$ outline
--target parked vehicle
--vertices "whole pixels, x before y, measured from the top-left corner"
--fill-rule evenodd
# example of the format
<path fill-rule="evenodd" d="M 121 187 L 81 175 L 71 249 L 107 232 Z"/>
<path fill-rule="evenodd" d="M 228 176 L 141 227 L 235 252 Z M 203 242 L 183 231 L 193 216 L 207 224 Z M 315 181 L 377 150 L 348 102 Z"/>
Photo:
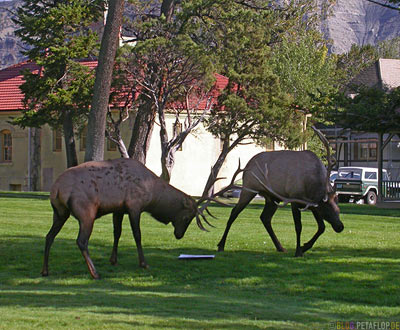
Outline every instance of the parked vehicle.
<path fill-rule="evenodd" d="M 378 189 L 378 168 L 362 167 L 340 167 L 335 182 L 336 193 L 338 196 L 340 202 L 349 202 L 350 198 L 356 201 L 363 199 L 368 205 L 375 205 L 377 201 Z M 388 175 L 386 170 L 383 170 L 383 180 L 388 180 Z"/>
<path fill-rule="evenodd" d="M 338 174 L 338 172 L 336 171 L 331 171 L 330 177 L 329 180 L 331 185 L 334 186 L 334 183 L 337 178 Z"/>

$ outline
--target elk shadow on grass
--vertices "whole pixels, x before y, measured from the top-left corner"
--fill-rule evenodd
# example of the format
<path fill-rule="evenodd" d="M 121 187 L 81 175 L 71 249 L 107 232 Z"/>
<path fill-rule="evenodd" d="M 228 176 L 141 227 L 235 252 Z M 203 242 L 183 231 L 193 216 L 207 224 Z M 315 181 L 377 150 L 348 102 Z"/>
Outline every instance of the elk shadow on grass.
<path fill-rule="evenodd" d="M 121 314 L 184 318 L 176 328 L 204 328 L 204 321 L 213 320 L 211 327 L 236 328 L 244 326 L 238 319 L 255 319 L 269 321 L 289 320 L 296 322 L 310 314 L 316 322 L 332 322 L 332 313 L 338 318 L 345 320 L 352 319 L 368 320 L 372 317 L 362 310 L 344 309 L 339 312 L 331 312 L 320 304 L 367 305 L 380 308 L 400 306 L 400 297 L 392 292 L 400 291 L 400 281 L 398 277 L 399 264 L 393 262 L 393 256 L 400 256 L 400 249 L 367 248 L 362 250 L 338 246 L 329 248 L 319 247 L 302 258 L 294 258 L 291 250 L 285 254 L 273 251 L 259 252 L 240 250 L 217 253 L 213 250 L 195 248 L 185 249 L 184 253 L 197 254 L 217 254 L 214 260 L 177 260 L 178 254 L 183 253 L 182 249 L 163 249 L 145 246 L 145 254 L 151 268 L 147 270 L 139 269 L 135 246 L 121 246 L 120 251 L 119 266 L 111 266 L 108 260 L 111 247 L 93 241 L 90 245 L 90 251 L 94 262 L 102 276 L 101 281 L 92 281 L 74 239 L 59 238 L 50 255 L 50 276 L 44 279 L 39 275 L 42 263 L 44 241 L 42 237 L 26 236 L 15 236 L 8 252 L 4 248 L 6 244 L 4 237 L 0 242 L 0 253 L 1 305 L 11 305 L 29 307 L 55 306 L 59 308 L 94 305 L 101 308 L 101 313 L 115 313 L 116 307 Z M 161 328 L 168 325 L 161 321 L 157 324 Z M 232 323 L 224 324 L 228 314 Z M 132 321 L 131 326 L 139 325 Z"/>

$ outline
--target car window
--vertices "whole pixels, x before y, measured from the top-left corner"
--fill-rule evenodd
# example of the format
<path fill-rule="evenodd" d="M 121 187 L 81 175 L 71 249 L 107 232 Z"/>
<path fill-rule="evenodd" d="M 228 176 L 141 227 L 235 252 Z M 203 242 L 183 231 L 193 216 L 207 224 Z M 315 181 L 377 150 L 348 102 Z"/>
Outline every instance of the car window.
<path fill-rule="evenodd" d="M 375 172 L 367 172 L 366 170 L 365 175 L 365 179 L 368 180 L 376 180 L 377 178 L 377 173 Z"/>
<path fill-rule="evenodd" d="M 359 169 L 346 169 L 340 170 L 339 168 L 338 177 L 341 178 L 359 179 L 361 178 L 361 170 Z"/>
<path fill-rule="evenodd" d="M 338 174 L 336 173 L 332 174 L 330 176 L 330 181 L 335 181 L 337 178 Z"/>
<path fill-rule="evenodd" d="M 389 181 L 387 180 L 389 180 L 388 173 L 387 172 L 383 172 L 383 180 Z"/>

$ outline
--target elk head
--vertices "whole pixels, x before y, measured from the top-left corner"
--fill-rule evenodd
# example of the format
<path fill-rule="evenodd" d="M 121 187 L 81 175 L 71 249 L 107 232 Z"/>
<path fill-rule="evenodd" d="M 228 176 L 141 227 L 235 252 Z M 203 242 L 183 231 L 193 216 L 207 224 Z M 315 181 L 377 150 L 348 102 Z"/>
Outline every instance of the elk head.
<path fill-rule="evenodd" d="M 339 217 L 340 210 L 338 206 L 338 199 L 335 191 L 329 186 L 330 190 L 328 190 L 327 195 L 323 200 L 318 203 L 318 207 L 314 210 L 325 220 L 330 223 L 335 232 L 339 233 L 344 230 L 344 226 Z"/>
<path fill-rule="evenodd" d="M 197 217 L 198 209 L 197 203 L 194 199 L 189 196 L 185 195 L 182 201 L 181 209 L 178 212 L 172 221 L 174 228 L 174 234 L 177 239 L 181 239 L 184 235 L 189 225 L 195 216 Z M 201 223 L 197 222 L 200 228 L 205 230 Z"/>
<path fill-rule="evenodd" d="M 340 210 L 338 206 L 338 199 L 335 191 L 330 184 L 330 174 L 332 168 L 337 161 L 333 158 L 334 162 L 332 162 L 332 158 L 330 154 L 329 142 L 323 134 L 313 125 L 312 128 L 318 136 L 324 145 L 327 151 L 327 162 L 328 160 L 326 183 L 326 196 L 318 205 L 317 211 L 323 219 L 330 223 L 333 229 L 338 233 L 343 231 L 344 227 L 339 217 Z"/>

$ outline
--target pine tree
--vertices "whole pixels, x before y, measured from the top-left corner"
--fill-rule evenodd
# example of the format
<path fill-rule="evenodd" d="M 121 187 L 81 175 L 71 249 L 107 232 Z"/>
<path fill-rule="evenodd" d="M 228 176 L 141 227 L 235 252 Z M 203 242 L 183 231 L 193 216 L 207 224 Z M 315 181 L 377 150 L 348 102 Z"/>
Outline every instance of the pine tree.
<path fill-rule="evenodd" d="M 87 115 L 91 99 L 94 74 L 89 68 L 81 64 L 79 60 L 95 56 L 98 49 L 98 35 L 90 29 L 92 24 L 100 19 L 103 12 L 103 1 L 99 0 L 94 1 L 84 0 L 60 1 L 24 0 L 22 6 L 18 8 L 15 22 L 20 26 L 16 33 L 29 48 L 23 53 L 40 68 L 38 73 L 28 72 L 23 73 L 25 81 L 21 86 L 24 96 L 25 109 L 21 117 L 13 122 L 23 127 L 39 127 L 47 123 L 54 129 L 62 128 L 64 134 L 68 167 L 77 165 L 77 157 L 75 147 L 75 129 L 81 125 Z"/>

